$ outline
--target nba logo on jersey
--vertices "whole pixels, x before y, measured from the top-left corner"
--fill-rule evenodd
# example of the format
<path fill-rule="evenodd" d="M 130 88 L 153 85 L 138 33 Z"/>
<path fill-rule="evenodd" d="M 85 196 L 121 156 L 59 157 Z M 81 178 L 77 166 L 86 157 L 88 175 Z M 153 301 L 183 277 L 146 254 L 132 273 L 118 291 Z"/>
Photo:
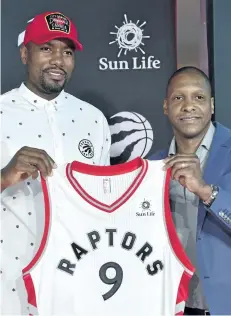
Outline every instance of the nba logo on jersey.
<path fill-rule="evenodd" d="M 193 274 L 194 270 L 182 247 L 178 238 L 172 221 L 168 195 L 169 189 L 170 172 L 163 171 L 163 161 L 149 161 L 137 158 L 129 162 L 113 166 L 99 167 L 76 162 L 70 163 L 63 167 L 58 168 L 48 182 L 42 181 L 45 205 L 45 225 L 43 238 L 39 249 L 32 261 L 23 271 L 28 295 L 28 301 L 31 313 L 37 313 L 43 315 L 120 316 L 183 315 L 188 289 L 188 284 Z"/>

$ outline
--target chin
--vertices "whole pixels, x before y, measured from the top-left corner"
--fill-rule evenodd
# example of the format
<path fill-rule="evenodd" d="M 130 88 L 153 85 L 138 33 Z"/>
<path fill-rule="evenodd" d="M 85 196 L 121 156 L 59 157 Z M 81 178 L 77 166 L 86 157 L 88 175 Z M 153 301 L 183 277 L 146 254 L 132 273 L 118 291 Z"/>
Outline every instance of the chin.
<path fill-rule="evenodd" d="M 197 137 L 197 136 L 201 134 L 199 133 L 182 133 L 182 136 L 187 139 L 193 139 Z"/>
<path fill-rule="evenodd" d="M 198 137 L 202 132 L 203 134 L 203 129 L 196 127 L 193 128 L 191 125 L 190 127 L 182 129 L 183 128 L 179 129 L 180 128 L 176 129 L 180 135 L 182 135 L 184 138 L 191 139 Z"/>
<path fill-rule="evenodd" d="M 184 138 L 191 139 L 198 137 L 202 132 L 203 134 L 203 130 L 199 129 L 201 130 L 195 130 L 181 131 L 181 133 Z"/>
<path fill-rule="evenodd" d="M 50 80 L 48 79 L 43 77 L 41 81 L 41 85 L 43 89 L 45 92 L 50 94 L 55 93 L 60 93 L 64 88 L 67 82 L 67 78 L 64 78 L 66 79 L 62 81 L 58 81 Z"/>
<path fill-rule="evenodd" d="M 48 84 L 44 85 L 44 90 L 48 93 L 57 93 L 61 92 L 64 88 L 65 84 L 61 83 L 63 84 Z"/>

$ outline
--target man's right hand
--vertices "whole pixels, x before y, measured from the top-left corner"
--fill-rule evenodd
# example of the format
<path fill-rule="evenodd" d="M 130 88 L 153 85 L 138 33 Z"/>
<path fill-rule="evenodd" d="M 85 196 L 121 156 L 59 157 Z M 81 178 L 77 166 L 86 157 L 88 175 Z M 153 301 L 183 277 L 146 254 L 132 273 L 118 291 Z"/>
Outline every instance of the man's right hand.
<path fill-rule="evenodd" d="M 52 169 L 56 168 L 57 166 L 54 161 L 44 150 L 28 147 L 25 146 L 20 149 L 11 160 L 7 166 L 1 170 L 1 192 L 7 188 L 16 184 L 21 181 L 26 179 L 31 176 L 35 180 L 38 176 L 40 171 L 44 178 L 52 175 Z"/>

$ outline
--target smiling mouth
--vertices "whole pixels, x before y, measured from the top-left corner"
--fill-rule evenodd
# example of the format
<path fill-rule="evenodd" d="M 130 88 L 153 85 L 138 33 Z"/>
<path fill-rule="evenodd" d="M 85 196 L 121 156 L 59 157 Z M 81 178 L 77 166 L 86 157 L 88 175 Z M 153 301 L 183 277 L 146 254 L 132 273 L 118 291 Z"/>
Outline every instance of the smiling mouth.
<path fill-rule="evenodd" d="M 196 116 L 193 116 L 189 117 L 180 117 L 180 121 L 190 122 L 193 121 L 200 119 L 201 118 Z"/>
<path fill-rule="evenodd" d="M 66 74 L 64 72 L 60 71 L 53 70 L 49 70 L 44 73 L 48 74 L 51 79 L 56 80 L 64 80 L 66 76 Z"/>

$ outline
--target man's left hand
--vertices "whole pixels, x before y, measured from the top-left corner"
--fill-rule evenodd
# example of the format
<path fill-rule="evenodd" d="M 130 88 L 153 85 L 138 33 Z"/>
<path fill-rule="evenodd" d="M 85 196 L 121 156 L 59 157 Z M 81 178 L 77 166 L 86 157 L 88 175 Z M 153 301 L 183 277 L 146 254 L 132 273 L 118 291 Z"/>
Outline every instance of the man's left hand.
<path fill-rule="evenodd" d="M 164 169 L 172 168 L 171 173 L 172 179 L 177 181 L 191 192 L 197 195 L 201 200 L 206 201 L 208 200 L 212 193 L 212 189 L 203 179 L 201 170 L 200 166 L 200 162 L 196 154 L 176 154 L 175 156 L 169 157 L 164 160 L 165 164 Z"/>

